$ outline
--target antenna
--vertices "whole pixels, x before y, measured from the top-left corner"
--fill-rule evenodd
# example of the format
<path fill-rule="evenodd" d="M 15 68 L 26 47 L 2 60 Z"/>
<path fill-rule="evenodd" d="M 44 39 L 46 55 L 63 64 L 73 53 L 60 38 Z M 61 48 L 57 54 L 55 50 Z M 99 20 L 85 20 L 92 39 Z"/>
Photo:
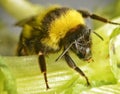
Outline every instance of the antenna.
<path fill-rule="evenodd" d="M 97 36 L 102 40 L 104 40 L 102 36 L 101 36 L 97 33 L 93 31 L 93 33 Z"/>

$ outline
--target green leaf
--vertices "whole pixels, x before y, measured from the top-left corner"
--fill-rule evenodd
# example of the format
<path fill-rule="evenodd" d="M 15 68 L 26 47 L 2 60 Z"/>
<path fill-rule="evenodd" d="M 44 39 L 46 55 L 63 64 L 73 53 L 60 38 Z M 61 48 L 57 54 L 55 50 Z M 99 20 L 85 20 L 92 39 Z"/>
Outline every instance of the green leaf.
<path fill-rule="evenodd" d="M 55 94 L 53 93 L 62 94 L 77 94 L 81 91 L 81 94 L 85 92 L 93 92 L 94 88 L 99 90 L 105 86 L 105 90 L 107 91 L 106 87 L 110 85 L 114 87 L 114 83 L 116 87 L 119 86 L 119 81 L 118 77 L 116 76 L 116 72 L 118 68 L 113 62 L 111 65 L 110 59 L 114 60 L 115 59 L 111 57 L 112 55 L 110 52 L 111 49 L 110 44 L 111 38 L 112 38 L 116 37 L 118 33 L 114 36 L 112 35 L 114 30 L 117 30 L 114 28 L 118 28 L 117 26 L 108 24 L 95 31 L 105 39 L 103 40 L 102 40 L 97 36 L 93 33 L 92 34 L 92 42 L 93 40 L 92 49 L 93 60 L 89 63 L 85 61 L 83 61 L 78 58 L 71 51 L 71 56 L 76 63 L 84 72 L 89 79 L 91 84 L 92 85 L 88 87 L 84 78 L 74 71 L 69 68 L 64 60 L 61 60 L 55 63 L 55 59 L 60 55 L 57 55 L 61 53 L 51 54 L 50 53 L 49 57 L 46 57 L 47 67 L 48 82 L 50 86 L 51 89 L 47 90 L 46 89 L 44 80 L 43 75 L 40 71 L 38 63 L 38 57 L 36 56 L 32 56 L 12 57 L 8 57 L 2 56 L 0 59 L 0 78 L 1 76 L 0 82 L 1 88 L 0 86 L 0 91 L 4 94 L 3 92 L 10 94 L 20 94 Z M 119 22 L 120 19 L 115 20 Z M 118 53 L 115 55 L 117 56 L 120 54 Z M 119 32 L 119 30 L 115 32 Z M 108 90 L 112 87 L 108 88 Z M 117 88 L 119 91 L 119 87 Z M 112 37 L 110 38 L 111 35 Z"/>
<path fill-rule="evenodd" d="M 88 90 L 84 91 L 83 91 L 79 94 L 119 94 L 120 92 L 120 83 L 116 84 L 110 85 L 105 85 L 98 87 L 94 87 Z M 77 93 L 76 92 L 76 94 L 77 94 Z"/>
<path fill-rule="evenodd" d="M 2 58 L 0 56 L 0 67 L 1 75 L 0 75 L 2 79 L 0 79 L 1 84 L 0 82 L 1 88 L 3 91 L 0 91 L 1 92 L 3 92 L 0 94 L 5 94 L 3 93 L 7 91 L 8 93 L 9 94 L 17 94 L 17 90 L 15 80 L 13 76 L 12 75 L 12 74 L 9 69 L 5 63 L 2 62 L 4 62 Z"/>
<path fill-rule="evenodd" d="M 110 37 L 110 39 L 111 39 L 119 35 L 120 33 L 120 27 L 116 28 L 115 28 L 112 33 Z"/>

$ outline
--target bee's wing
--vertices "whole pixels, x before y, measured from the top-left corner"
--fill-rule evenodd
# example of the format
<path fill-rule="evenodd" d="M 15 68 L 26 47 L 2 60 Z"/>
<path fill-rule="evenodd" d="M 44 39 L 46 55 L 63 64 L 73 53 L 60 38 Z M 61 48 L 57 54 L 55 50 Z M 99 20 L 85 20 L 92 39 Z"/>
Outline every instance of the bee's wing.
<path fill-rule="evenodd" d="M 35 16 L 31 16 L 33 17 L 26 18 L 17 22 L 16 24 L 15 22 L 15 26 L 19 26 L 22 27 L 26 24 L 30 24 L 35 21 Z"/>

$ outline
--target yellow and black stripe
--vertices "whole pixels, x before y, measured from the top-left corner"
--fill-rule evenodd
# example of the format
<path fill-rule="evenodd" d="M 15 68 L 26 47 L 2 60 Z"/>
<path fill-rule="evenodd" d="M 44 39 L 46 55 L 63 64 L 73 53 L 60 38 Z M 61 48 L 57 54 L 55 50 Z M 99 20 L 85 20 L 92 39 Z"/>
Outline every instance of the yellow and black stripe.
<path fill-rule="evenodd" d="M 44 17 L 41 22 L 42 29 L 43 31 L 46 35 L 45 36 L 47 37 L 43 37 L 42 42 L 41 40 L 42 44 L 44 44 L 46 46 L 53 48 L 55 50 L 59 49 L 59 43 L 61 39 L 65 37 L 67 33 L 71 31 L 73 32 L 72 28 L 73 29 L 75 28 L 79 25 L 83 25 L 85 24 L 83 18 L 81 14 L 75 10 L 67 8 L 62 7 L 62 8 L 60 7 L 58 7 L 54 9 L 53 10 L 48 12 Z"/>
<path fill-rule="evenodd" d="M 23 30 L 22 34 L 24 37 L 24 38 L 28 39 L 32 39 L 33 42 L 33 38 L 38 37 L 36 36 L 40 37 L 38 38 L 40 43 L 46 47 L 55 51 L 59 49 L 60 49 L 59 44 L 61 39 L 63 39 L 66 35 L 68 33 L 75 31 L 74 29 L 78 27 L 78 26 L 82 26 L 85 25 L 84 20 L 81 14 L 76 10 L 69 8 L 57 6 L 52 6 L 47 9 L 42 13 L 41 13 L 38 15 L 26 20 L 25 22 L 25 19 L 23 24 L 23 21 L 21 25 L 21 22 L 16 25 L 19 25 L 24 27 Z"/>
<path fill-rule="evenodd" d="M 48 23 L 47 26 L 48 36 L 43 38 L 42 41 L 42 43 L 47 45 L 48 46 L 54 48 L 52 49 L 56 49 L 60 48 L 57 46 L 59 46 L 58 44 L 60 40 L 60 39 L 64 38 L 67 33 L 73 30 L 70 29 L 76 28 L 78 25 L 83 25 L 85 24 L 83 18 L 80 13 L 79 14 L 76 10 L 65 8 L 58 8 L 54 10 L 48 13 L 49 14 L 44 17 L 48 19 L 49 18 L 51 19 L 50 21 L 46 22 L 46 21 L 44 18 L 43 20 L 47 23 Z M 51 22 L 49 24 L 48 22 Z M 53 16 L 50 16 L 51 15 Z M 44 27 L 45 29 L 45 26 Z"/>

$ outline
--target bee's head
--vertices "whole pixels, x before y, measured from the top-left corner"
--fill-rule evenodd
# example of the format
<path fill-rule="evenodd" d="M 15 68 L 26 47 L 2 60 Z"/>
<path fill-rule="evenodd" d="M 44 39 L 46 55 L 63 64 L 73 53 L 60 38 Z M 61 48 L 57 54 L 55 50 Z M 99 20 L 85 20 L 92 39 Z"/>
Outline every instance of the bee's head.
<path fill-rule="evenodd" d="M 91 57 L 91 43 L 92 45 L 91 41 L 91 37 L 90 33 L 91 35 L 91 30 L 89 29 L 85 26 L 78 28 L 77 31 L 78 32 L 75 38 L 72 47 L 71 45 L 71 50 L 80 58 L 86 60 L 90 59 Z"/>

